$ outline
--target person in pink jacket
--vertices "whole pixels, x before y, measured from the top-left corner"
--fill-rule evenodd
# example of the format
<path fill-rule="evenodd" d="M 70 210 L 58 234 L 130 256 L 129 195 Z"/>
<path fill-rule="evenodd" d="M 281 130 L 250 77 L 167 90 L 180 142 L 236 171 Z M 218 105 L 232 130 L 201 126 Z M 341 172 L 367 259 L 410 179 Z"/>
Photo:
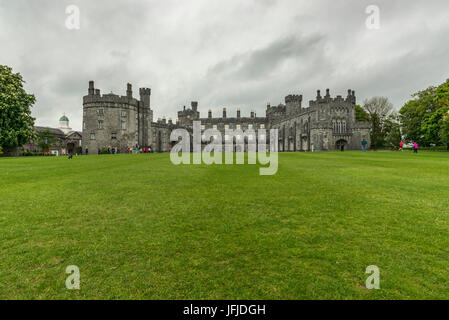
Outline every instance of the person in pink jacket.
<path fill-rule="evenodd" d="M 413 146 L 414 150 L 414 153 L 418 153 L 418 146 L 417 142 L 414 142 Z"/>

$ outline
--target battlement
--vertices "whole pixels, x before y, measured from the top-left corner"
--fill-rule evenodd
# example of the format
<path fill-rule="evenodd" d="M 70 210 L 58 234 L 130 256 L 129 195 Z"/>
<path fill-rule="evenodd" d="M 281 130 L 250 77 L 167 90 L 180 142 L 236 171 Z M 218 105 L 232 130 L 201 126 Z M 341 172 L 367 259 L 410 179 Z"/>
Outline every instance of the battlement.
<path fill-rule="evenodd" d="M 151 89 L 149 88 L 140 88 L 139 90 L 140 96 L 140 100 L 143 104 L 143 107 L 149 109 L 150 107 L 150 103 Z"/>
<path fill-rule="evenodd" d="M 136 107 L 138 106 L 138 100 L 132 97 L 132 88 L 131 84 L 127 84 L 127 96 L 120 96 L 112 93 L 106 94 L 101 95 L 100 90 L 94 87 L 94 81 L 89 81 L 88 95 L 83 97 L 83 105 L 85 106 L 90 104 L 94 104 L 105 105 L 105 104 L 114 105 L 115 104 L 128 105 Z M 146 92 L 151 89 L 145 89 L 145 93 Z"/>
<path fill-rule="evenodd" d="M 140 96 L 147 96 L 151 95 L 151 89 L 149 88 L 140 88 L 139 90 Z"/>
<path fill-rule="evenodd" d="M 300 103 L 302 102 L 303 96 L 301 95 L 293 95 L 291 94 L 285 97 L 285 102 L 286 104 L 291 103 Z"/>
<path fill-rule="evenodd" d="M 311 100 L 309 101 L 309 105 L 310 107 L 315 106 L 320 104 L 333 103 L 350 103 L 355 105 L 356 103 L 355 91 L 354 91 L 350 89 L 348 90 L 348 94 L 346 98 L 344 98 L 340 95 L 338 95 L 334 98 L 331 97 L 329 89 L 326 89 L 326 93 L 325 97 L 321 96 L 321 90 L 317 90 L 317 96 L 315 100 Z"/>
<path fill-rule="evenodd" d="M 124 105 L 128 105 L 132 106 L 137 107 L 139 102 L 137 99 L 126 97 L 128 96 L 120 96 L 113 94 L 106 94 L 102 95 L 98 94 L 100 95 L 88 95 L 83 97 L 83 105 L 86 106 L 91 105 L 89 104 L 102 105 L 108 104 L 111 105 L 117 104 Z"/>

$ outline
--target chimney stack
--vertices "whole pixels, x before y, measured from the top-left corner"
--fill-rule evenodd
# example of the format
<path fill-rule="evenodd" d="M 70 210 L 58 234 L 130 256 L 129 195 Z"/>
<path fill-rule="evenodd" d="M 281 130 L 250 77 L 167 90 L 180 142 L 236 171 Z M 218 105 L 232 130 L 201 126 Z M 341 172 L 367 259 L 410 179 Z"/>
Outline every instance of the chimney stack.
<path fill-rule="evenodd" d="M 210 108 L 208 111 L 208 117 L 209 119 L 212 118 L 212 112 Z"/>
<path fill-rule="evenodd" d="M 129 82 L 127 85 L 127 96 L 128 98 L 132 98 L 132 86 Z"/>
<path fill-rule="evenodd" d="M 226 108 L 223 108 L 223 118 L 226 118 Z"/>

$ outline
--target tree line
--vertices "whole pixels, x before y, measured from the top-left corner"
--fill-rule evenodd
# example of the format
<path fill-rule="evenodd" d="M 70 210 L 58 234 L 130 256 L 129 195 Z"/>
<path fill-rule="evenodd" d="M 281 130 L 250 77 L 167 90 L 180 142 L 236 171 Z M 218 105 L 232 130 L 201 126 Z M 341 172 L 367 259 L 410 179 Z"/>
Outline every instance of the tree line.
<path fill-rule="evenodd" d="M 401 141 L 408 142 L 416 142 L 422 146 L 435 146 L 446 145 L 449 141 L 449 80 L 438 86 L 431 86 L 412 95 L 412 99 L 406 102 L 397 112 L 386 97 L 375 97 L 364 100 L 363 105 L 356 105 L 356 119 L 359 121 L 369 121 L 371 124 L 371 148 L 390 147 L 397 147 Z"/>

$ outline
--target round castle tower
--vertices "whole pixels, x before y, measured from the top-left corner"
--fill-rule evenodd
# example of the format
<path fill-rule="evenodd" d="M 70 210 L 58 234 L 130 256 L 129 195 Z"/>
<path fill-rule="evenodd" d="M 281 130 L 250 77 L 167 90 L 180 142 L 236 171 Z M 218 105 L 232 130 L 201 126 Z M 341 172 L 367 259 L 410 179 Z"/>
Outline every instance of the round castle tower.
<path fill-rule="evenodd" d="M 89 84 L 88 95 L 83 97 L 83 151 L 88 150 L 90 154 L 96 154 L 98 149 L 106 148 L 115 149 L 119 152 L 125 152 L 130 148 L 134 148 L 137 146 L 149 146 L 149 141 L 150 129 L 153 115 L 150 106 L 150 100 L 151 90 L 147 88 L 140 88 L 140 100 L 133 98 L 132 85 L 128 83 L 127 87 L 126 96 L 120 96 L 112 93 L 101 95 L 100 90 L 94 88 L 94 82 L 90 80 Z"/>

